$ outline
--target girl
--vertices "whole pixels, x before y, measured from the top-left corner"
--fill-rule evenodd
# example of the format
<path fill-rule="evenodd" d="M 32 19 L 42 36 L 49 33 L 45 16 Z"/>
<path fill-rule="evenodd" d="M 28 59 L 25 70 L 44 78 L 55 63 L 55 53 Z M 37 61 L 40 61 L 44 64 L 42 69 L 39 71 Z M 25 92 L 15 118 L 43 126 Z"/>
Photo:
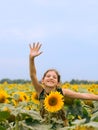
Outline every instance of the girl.
<path fill-rule="evenodd" d="M 30 44 L 29 47 L 30 45 L 30 53 L 29 57 L 30 65 L 30 76 L 33 84 L 38 95 L 39 99 L 41 103 L 41 106 L 43 106 L 42 99 L 45 99 L 45 95 L 49 94 L 52 91 L 59 91 L 63 96 L 68 97 L 74 99 L 79 99 L 94 100 L 98 101 L 98 95 L 86 93 L 75 92 L 69 89 L 61 88 L 61 89 L 59 88 L 60 82 L 60 76 L 58 72 L 54 69 L 47 70 L 44 74 L 42 79 L 41 82 L 41 83 L 38 81 L 36 73 L 36 69 L 34 61 L 35 57 L 40 56 L 38 55 L 42 54 L 42 51 L 40 51 L 41 45 L 39 42 L 37 43 L 33 43 L 33 45 Z M 67 121 L 63 111 L 60 111 L 62 120 L 64 120 L 65 124 L 66 125 L 67 125 Z M 44 108 L 41 108 L 41 112 L 40 112 L 42 117 L 44 118 L 45 117 L 45 113 L 47 113 Z"/>

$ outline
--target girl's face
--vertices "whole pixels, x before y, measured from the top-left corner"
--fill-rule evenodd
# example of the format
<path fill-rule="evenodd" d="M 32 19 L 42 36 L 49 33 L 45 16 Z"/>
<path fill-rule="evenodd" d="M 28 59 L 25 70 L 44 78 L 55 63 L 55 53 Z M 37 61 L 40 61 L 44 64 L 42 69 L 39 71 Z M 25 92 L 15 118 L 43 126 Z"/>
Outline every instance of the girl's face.
<path fill-rule="evenodd" d="M 45 86 L 53 88 L 57 86 L 58 84 L 58 77 L 55 71 L 48 71 L 42 81 L 42 82 Z"/>

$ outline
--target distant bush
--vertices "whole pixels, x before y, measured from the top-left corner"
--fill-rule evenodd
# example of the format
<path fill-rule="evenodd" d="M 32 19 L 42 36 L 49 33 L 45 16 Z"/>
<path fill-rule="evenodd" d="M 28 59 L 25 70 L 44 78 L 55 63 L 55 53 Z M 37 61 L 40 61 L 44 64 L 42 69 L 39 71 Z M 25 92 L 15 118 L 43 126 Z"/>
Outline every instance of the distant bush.
<path fill-rule="evenodd" d="M 18 84 L 30 83 L 31 81 L 30 80 L 18 79 L 13 80 L 6 78 L 1 80 L 0 81 L 1 84 L 5 82 L 10 83 L 8 84 L 18 83 L 16 84 L 20 83 Z"/>

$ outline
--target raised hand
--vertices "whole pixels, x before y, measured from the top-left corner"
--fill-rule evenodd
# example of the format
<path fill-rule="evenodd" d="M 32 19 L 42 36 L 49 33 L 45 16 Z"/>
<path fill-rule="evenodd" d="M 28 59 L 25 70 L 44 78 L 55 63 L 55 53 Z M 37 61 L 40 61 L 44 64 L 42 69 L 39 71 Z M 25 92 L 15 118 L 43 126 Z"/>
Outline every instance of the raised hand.
<path fill-rule="evenodd" d="M 43 51 L 39 51 L 42 45 L 38 42 L 37 43 L 33 43 L 33 45 L 29 44 L 30 48 L 30 58 L 35 58 L 35 57 L 40 55 L 42 52 Z"/>

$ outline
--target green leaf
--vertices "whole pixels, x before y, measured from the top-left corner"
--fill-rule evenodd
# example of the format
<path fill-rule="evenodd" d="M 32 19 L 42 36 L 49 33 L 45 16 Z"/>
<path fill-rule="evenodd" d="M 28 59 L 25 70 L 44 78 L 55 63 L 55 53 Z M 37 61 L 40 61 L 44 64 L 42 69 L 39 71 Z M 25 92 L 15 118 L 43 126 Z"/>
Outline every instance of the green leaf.
<path fill-rule="evenodd" d="M 0 111 L 0 121 L 2 121 L 8 119 L 10 117 L 10 113 L 7 111 Z M 0 130 L 1 130 L 1 129 L 0 128 Z"/>
<path fill-rule="evenodd" d="M 93 113 L 92 120 L 93 121 L 98 122 L 98 112 L 94 114 Z"/>
<path fill-rule="evenodd" d="M 6 128 L 5 128 L 0 125 L 0 130 L 6 130 Z"/>
<path fill-rule="evenodd" d="M 98 116 L 96 116 L 93 120 L 93 121 L 98 122 Z"/>
<path fill-rule="evenodd" d="M 26 124 L 31 125 L 40 124 L 40 122 L 38 120 L 30 118 L 28 118 L 24 121 L 26 121 Z"/>

